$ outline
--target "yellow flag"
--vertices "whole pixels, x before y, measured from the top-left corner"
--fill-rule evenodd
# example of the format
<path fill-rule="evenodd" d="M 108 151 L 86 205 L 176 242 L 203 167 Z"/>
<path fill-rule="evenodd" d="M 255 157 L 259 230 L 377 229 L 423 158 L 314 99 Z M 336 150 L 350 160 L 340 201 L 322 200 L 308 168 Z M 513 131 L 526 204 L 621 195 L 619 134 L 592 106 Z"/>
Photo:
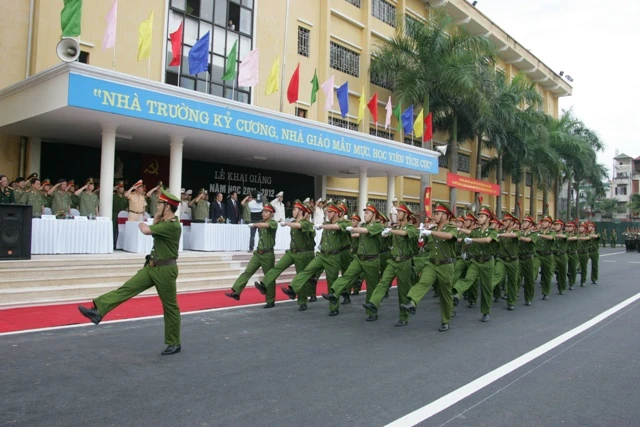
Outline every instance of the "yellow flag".
<path fill-rule="evenodd" d="M 137 61 L 151 57 L 152 28 L 153 20 L 153 10 L 149 18 L 149 19 L 142 22 L 139 27 L 139 37 L 138 50 Z"/>
<path fill-rule="evenodd" d="M 280 58 L 278 57 L 273 64 L 271 68 L 271 71 L 268 77 L 265 94 L 268 95 L 272 94 L 278 91 L 279 87 L 279 72 Z"/>
<path fill-rule="evenodd" d="M 414 137 L 422 137 L 424 129 L 424 124 L 423 113 L 424 109 L 422 109 L 414 122 L 413 127 L 413 131 Z"/>
<path fill-rule="evenodd" d="M 365 92 L 365 88 L 363 86 L 361 96 L 359 100 L 359 104 L 357 121 L 358 125 L 364 118 L 364 116 L 366 105 Z"/>

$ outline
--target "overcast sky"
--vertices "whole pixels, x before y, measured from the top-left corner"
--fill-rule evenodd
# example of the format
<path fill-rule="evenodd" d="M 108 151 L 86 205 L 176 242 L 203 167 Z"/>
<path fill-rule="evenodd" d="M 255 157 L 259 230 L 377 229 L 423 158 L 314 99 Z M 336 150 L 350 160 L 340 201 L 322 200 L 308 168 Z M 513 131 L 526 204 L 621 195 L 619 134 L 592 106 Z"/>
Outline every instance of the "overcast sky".
<path fill-rule="evenodd" d="M 634 158 L 640 156 L 639 130 L 640 126 L 640 87 L 637 68 L 640 37 L 640 26 L 637 21 L 640 14 L 640 1 L 628 0 L 606 2 L 590 0 L 479 0 L 476 7 L 554 71 L 562 71 L 574 78 L 572 96 L 560 98 L 560 109 L 573 108 L 575 115 L 584 121 L 587 126 L 597 132 L 606 146 L 605 152 L 599 153 L 599 161 L 611 171 L 616 149 Z"/>

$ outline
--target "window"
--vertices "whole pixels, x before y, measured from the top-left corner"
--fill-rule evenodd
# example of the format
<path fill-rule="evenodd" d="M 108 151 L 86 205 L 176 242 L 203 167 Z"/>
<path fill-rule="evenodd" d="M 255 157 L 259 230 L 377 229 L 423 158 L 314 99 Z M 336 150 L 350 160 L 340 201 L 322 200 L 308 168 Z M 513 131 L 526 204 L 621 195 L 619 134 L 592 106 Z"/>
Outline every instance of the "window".
<path fill-rule="evenodd" d="M 370 127 L 369 130 L 369 134 L 372 135 L 382 138 L 390 140 L 393 140 L 394 136 L 390 132 L 386 132 L 381 130 L 379 130 L 374 127 Z"/>
<path fill-rule="evenodd" d="M 458 172 L 462 172 L 469 173 L 470 171 L 470 156 L 465 154 L 458 154 Z"/>
<path fill-rule="evenodd" d="M 378 86 L 389 90 L 393 90 L 393 85 L 392 80 L 388 75 L 376 74 L 378 73 L 371 72 L 370 78 L 370 82 L 373 84 Z"/>
<path fill-rule="evenodd" d="M 79 56 L 78 58 L 78 62 L 86 64 L 89 64 L 90 53 L 85 51 L 81 51 Z"/>
<path fill-rule="evenodd" d="M 307 118 L 307 110 L 305 109 L 300 108 L 296 107 L 295 112 L 296 116 L 303 118 Z"/>
<path fill-rule="evenodd" d="M 443 155 L 440 155 L 438 158 L 438 164 L 439 168 L 443 168 L 448 169 L 448 152 L 450 151 L 447 151 L 447 154 Z M 434 150 L 436 148 L 435 144 L 434 146 Z"/>
<path fill-rule="evenodd" d="M 420 26 L 421 22 L 418 20 L 412 17 L 407 14 L 406 16 L 405 14 L 405 32 L 408 34 L 412 34 L 415 28 Z"/>
<path fill-rule="evenodd" d="M 615 194 L 618 195 L 627 195 L 627 186 L 620 186 L 615 189 Z"/>
<path fill-rule="evenodd" d="M 359 77 L 360 54 L 344 47 L 333 42 L 330 42 L 330 67 L 337 70 L 356 77 Z"/>
<path fill-rule="evenodd" d="M 358 124 L 339 118 L 330 116 L 329 119 L 329 124 L 334 126 L 352 130 L 354 131 L 358 131 Z"/>
<path fill-rule="evenodd" d="M 309 40 L 310 30 L 300 26 L 298 28 L 298 54 L 309 58 Z"/>
<path fill-rule="evenodd" d="M 410 145 L 412 145 L 418 147 L 422 147 L 422 144 L 420 139 L 416 140 L 410 137 L 405 137 L 404 139 L 404 143 Z"/>
<path fill-rule="evenodd" d="M 346 0 L 347 2 L 353 5 L 358 8 L 362 7 L 361 6 L 361 0 Z"/>
<path fill-rule="evenodd" d="M 488 167 L 489 161 L 485 159 L 481 159 L 481 177 L 484 178 L 488 178 L 489 176 L 489 169 Z"/>
<path fill-rule="evenodd" d="M 525 179 L 525 184 L 527 187 L 531 187 L 532 185 L 532 173 L 528 172 L 526 172 Z"/>
<path fill-rule="evenodd" d="M 373 0 L 372 5 L 372 16 L 391 26 L 395 28 L 396 24 L 396 10 L 395 6 L 388 2 L 384 0 Z"/>

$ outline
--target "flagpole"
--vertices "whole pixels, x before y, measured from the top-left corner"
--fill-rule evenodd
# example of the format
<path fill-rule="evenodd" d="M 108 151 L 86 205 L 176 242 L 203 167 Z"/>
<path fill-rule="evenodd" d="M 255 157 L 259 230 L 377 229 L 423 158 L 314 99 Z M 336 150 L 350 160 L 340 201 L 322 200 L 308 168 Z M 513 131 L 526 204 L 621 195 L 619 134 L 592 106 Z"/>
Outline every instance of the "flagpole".
<path fill-rule="evenodd" d="M 116 45 L 114 41 L 113 52 L 113 56 L 112 69 L 115 70 L 116 68 Z"/>
<path fill-rule="evenodd" d="M 287 0 L 286 6 L 285 19 L 285 24 L 283 46 L 283 63 L 282 68 L 280 90 L 281 88 L 280 101 L 280 112 L 284 111 L 283 110 L 284 82 L 284 78 L 286 71 L 286 45 L 288 33 L 288 21 L 290 0 Z"/>

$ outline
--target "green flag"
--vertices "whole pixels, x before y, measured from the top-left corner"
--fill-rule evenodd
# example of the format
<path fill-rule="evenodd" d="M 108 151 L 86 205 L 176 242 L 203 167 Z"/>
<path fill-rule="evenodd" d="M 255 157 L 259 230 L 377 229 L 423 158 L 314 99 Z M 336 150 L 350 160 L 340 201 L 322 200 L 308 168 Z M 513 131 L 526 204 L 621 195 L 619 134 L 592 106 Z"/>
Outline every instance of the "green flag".
<path fill-rule="evenodd" d="M 75 37 L 81 35 L 82 0 L 64 0 L 64 6 L 61 12 L 61 21 L 62 37 Z"/>
<path fill-rule="evenodd" d="M 234 80 L 236 77 L 236 73 L 237 51 L 237 41 L 235 41 L 233 46 L 228 56 L 224 75 L 222 76 L 222 80 Z"/>
<path fill-rule="evenodd" d="M 398 102 L 397 107 L 393 108 L 392 112 L 397 121 L 397 130 L 399 133 L 402 126 L 402 122 L 401 118 L 402 112 L 401 102 Z"/>
<path fill-rule="evenodd" d="M 311 99 L 311 105 L 313 105 L 316 101 L 316 94 L 319 89 L 319 84 L 317 76 L 317 70 L 318 69 L 314 70 L 314 74 L 313 78 L 311 82 L 312 86 Z"/>

